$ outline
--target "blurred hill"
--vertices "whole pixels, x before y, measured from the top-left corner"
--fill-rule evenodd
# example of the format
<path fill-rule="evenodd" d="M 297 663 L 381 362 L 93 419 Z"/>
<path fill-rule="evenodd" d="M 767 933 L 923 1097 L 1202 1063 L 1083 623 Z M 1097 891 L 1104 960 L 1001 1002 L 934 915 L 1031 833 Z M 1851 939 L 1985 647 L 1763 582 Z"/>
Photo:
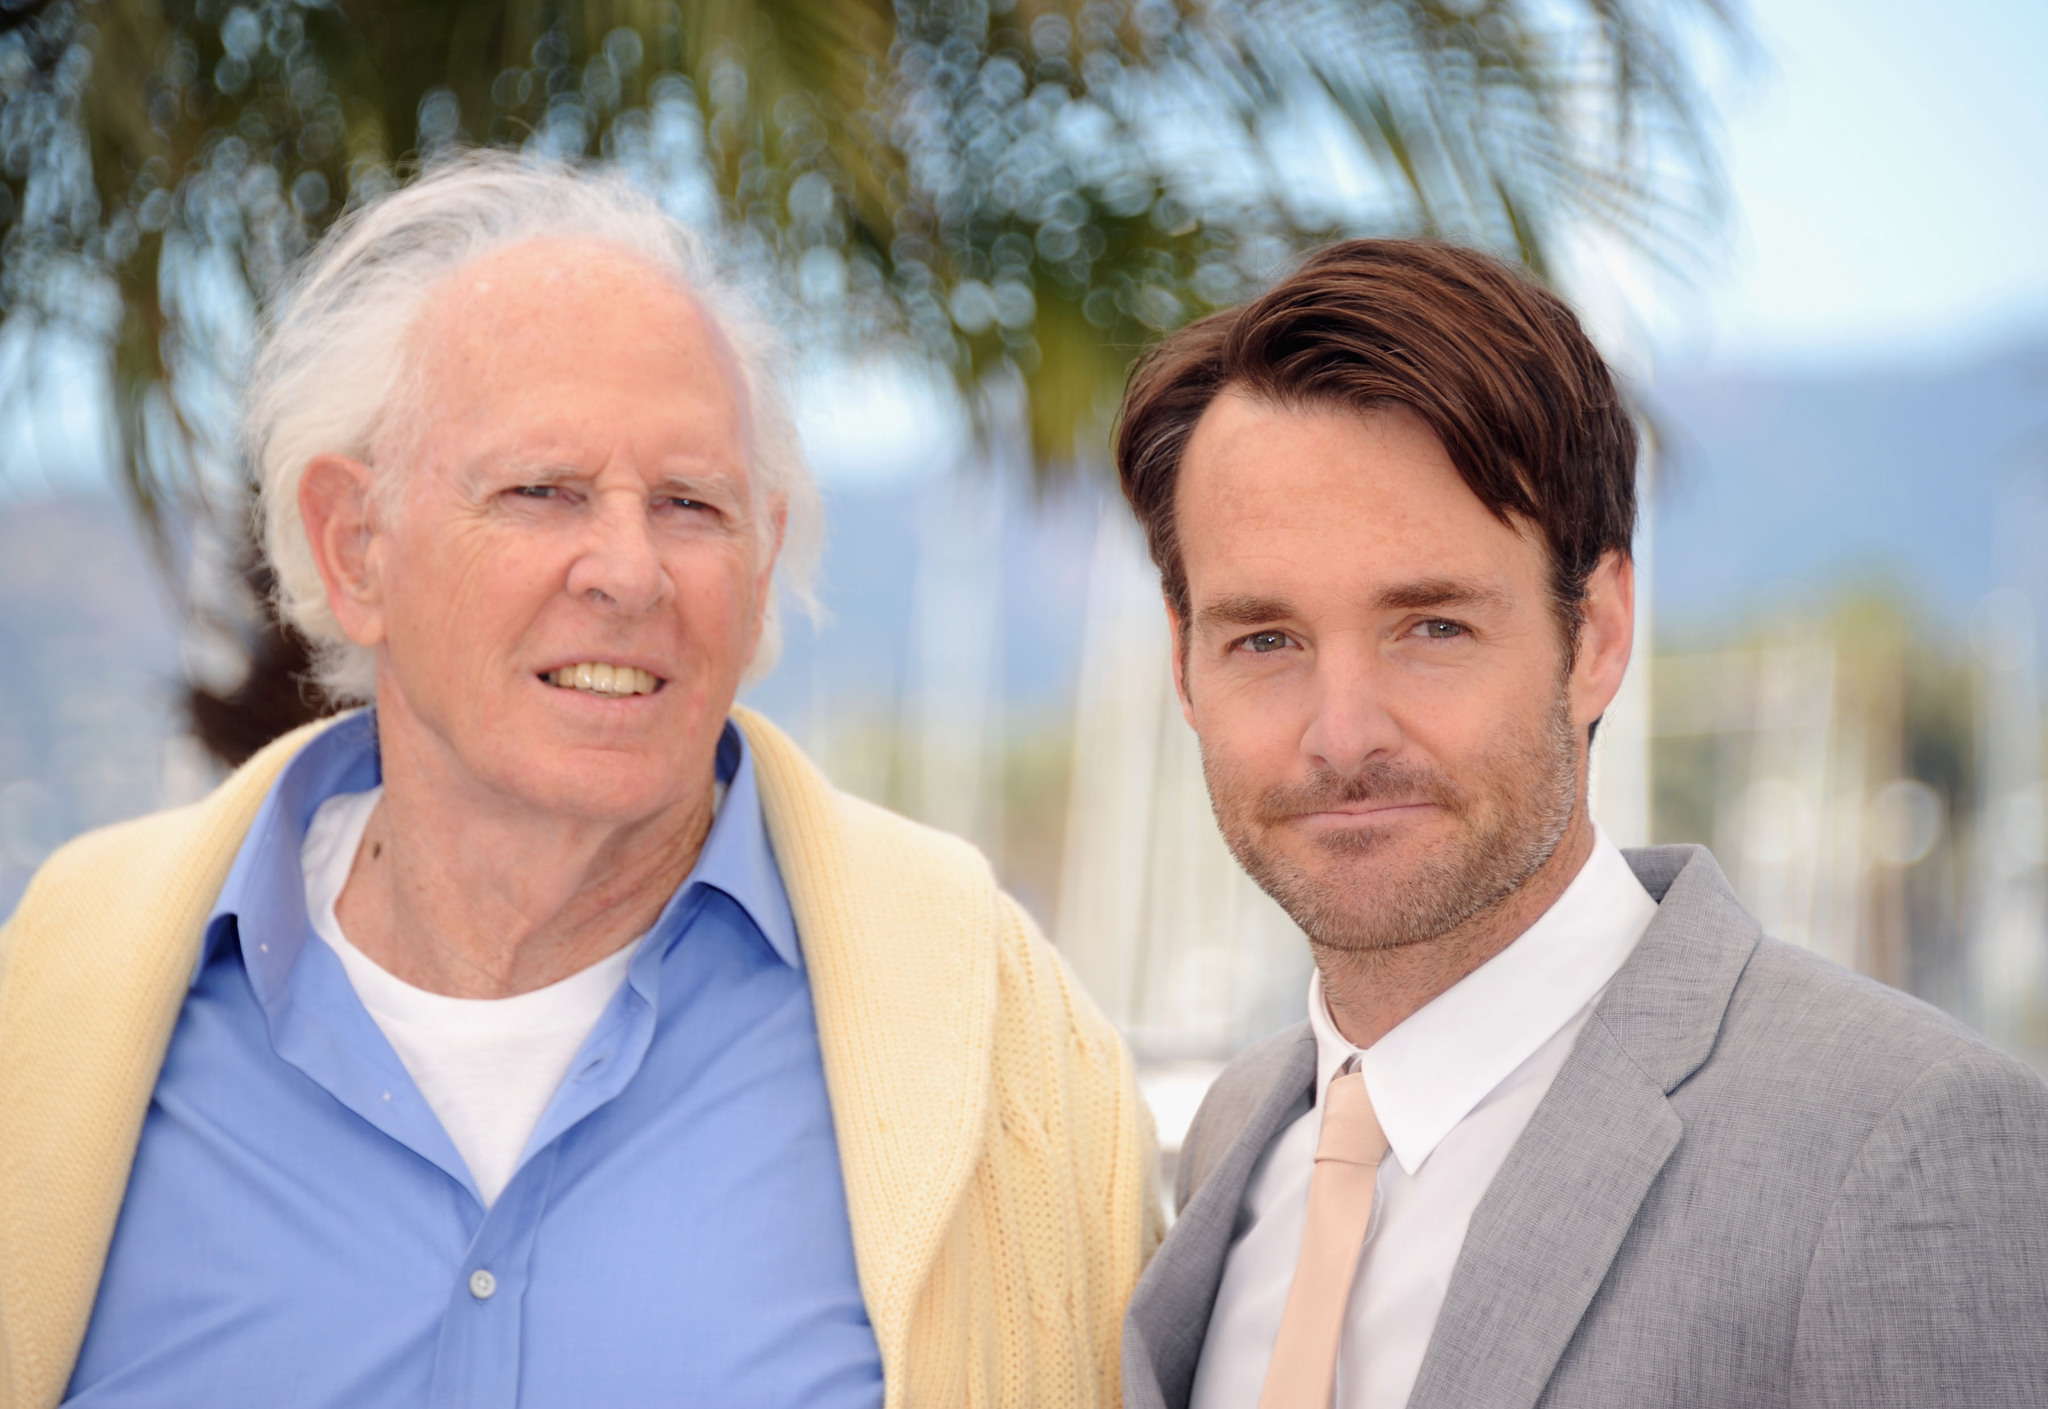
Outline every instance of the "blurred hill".
<path fill-rule="evenodd" d="M 954 526 L 941 511 L 951 491 L 946 480 L 925 479 L 883 488 L 826 488 L 827 540 L 821 580 L 822 620 L 815 625 L 796 615 L 788 624 L 783 664 L 750 694 L 749 702 L 796 727 L 810 711 L 840 708 L 851 698 L 893 701 L 910 686 L 920 640 L 919 589 L 921 563 Z M 995 545 L 983 561 L 998 577 L 1002 643 L 999 692 L 1008 707 L 1040 713 L 1066 708 L 1080 657 L 1080 633 L 1095 526 L 1111 495 L 1099 486 L 1077 484 L 1043 495 L 1016 485 L 992 486 L 987 522 L 979 525 Z"/>
<path fill-rule="evenodd" d="M 1996 585 L 2026 577 L 2033 558 L 2048 559 L 2048 540 L 2035 539 L 2016 519 L 2038 500 L 2038 484 L 2048 469 L 2048 339 L 1952 367 L 1824 377 L 1754 372 L 1660 378 L 1645 396 L 1668 437 L 1654 501 L 1656 610 L 1660 638 L 1717 631 L 1783 602 L 1822 595 L 1845 581 L 1896 585 L 1925 609 L 1924 620 L 1968 610 Z"/>
<path fill-rule="evenodd" d="M 0 499 L 0 650 L 9 667 L 0 673 L 0 916 L 11 911 L 34 868 L 58 843 L 76 833 L 154 809 L 191 786 L 175 738 L 183 729 L 175 705 L 179 666 L 177 635 L 152 564 L 136 536 L 127 507 L 109 495 Z"/>
<path fill-rule="evenodd" d="M 2048 559 L 2048 543 L 2009 542 L 2018 488 L 2048 472 L 2048 340 L 1952 367 L 1822 376 L 1761 372 L 1665 376 L 1644 393 L 1666 440 L 1652 499 L 1659 634 L 1681 638 L 1733 629 L 1790 601 L 1815 605 L 1844 586 L 1889 585 L 1906 593 L 1929 622 L 1971 609 L 1992 587 L 2025 572 L 2024 552 Z M 793 622 L 784 666 L 753 695 L 764 709 L 793 720 L 856 695 L 894 698 L 904 687 L 916 632 L 915 599 L 930 480 L 879 489 L 828 489 L 829 536 L 823 594 L 829 618 L 821 633 Z M 1043 499 L 1008 491 L 1000 511 L 1004 653 L 1001 693 L 1012 707 L 1056 708 L 1072 691 L 1093 525 L 1112 494 L 1080 487 Z"/>

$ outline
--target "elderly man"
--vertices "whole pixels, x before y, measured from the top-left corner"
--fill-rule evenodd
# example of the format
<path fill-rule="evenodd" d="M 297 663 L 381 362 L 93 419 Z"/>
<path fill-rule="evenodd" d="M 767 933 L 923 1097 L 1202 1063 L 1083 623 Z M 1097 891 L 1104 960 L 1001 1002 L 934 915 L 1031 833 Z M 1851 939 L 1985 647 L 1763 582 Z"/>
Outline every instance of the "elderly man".
<path fill-rule="evenodd" d="M 350 218 L 314 254 L 259 348 L 248 426 L 283 609 L 318 647 L 324 684 L 375 707 L 279 740 L 198 805 L 85 837 L 50 861 L 0 939 L 0 1405 L 398 1405 L 1107 1405 L 1117 1399 L 1117 1321 L 1152 1241 L 1149 1128 L 1121 1045 L 973 850 L 836 792 L 769 723 L 732 707 L 737 688 L 771 658 L 774 565 L 813 540 L 815 505 L 754 329 L 700 271 L 688 238 L 621 181 L 473 155 Z"/>

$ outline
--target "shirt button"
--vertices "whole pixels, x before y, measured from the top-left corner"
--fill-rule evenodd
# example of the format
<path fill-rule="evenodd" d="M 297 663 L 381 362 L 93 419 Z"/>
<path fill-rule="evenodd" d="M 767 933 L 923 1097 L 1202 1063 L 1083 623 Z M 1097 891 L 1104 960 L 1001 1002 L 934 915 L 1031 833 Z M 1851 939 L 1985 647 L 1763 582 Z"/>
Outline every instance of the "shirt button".
<path fill-rule="evenodd" d="M 480 1268 L 472 1273 L 468 1281 L 468 1286 L 472 1296 L 478 1300 L 488 1300 L 495 1292 L 497 1285 L 495 1277 L 489 1270 Z"/>

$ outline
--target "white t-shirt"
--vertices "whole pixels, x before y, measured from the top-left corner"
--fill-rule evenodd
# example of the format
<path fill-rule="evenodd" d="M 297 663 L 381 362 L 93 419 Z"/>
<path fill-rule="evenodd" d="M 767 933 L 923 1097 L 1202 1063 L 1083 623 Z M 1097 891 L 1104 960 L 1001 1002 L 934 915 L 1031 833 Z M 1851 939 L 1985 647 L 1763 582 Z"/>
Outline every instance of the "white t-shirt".
<path fill-rule="evenodd" d="M 1258 1403 L 1304 1236 L 1308 1195 L 1323 1109 L 1320 1094 L 1346 1061 L 1356 1056 L 1391 1153 L 1379 1166 L 1373 1219 L 1343 1321 L 1334 1409 L 1400 1409 L 1410 1398 L 1473 1213 L 1565 1061 L 1603 992 L 1655 918 L 1657 905 L 1603 832 L 1586 863 L 1554 905 L 1512 944 L 1362 1051 L 1345 1040 L 1330 1017 L 1318 979 L 1310 985 L 1309 1014 L 1318 1049 L 1317 1103 L 1271 1143 L 1247 1184 L 1239 1234 L 1229 1251 L 1192 1389 L 1191 1409 L 1249 1409 Z"/>
<path fill-rule="evenodd" d="M 576 1055 L 620 985 L 638 945 L 632 942 L 582 971 L 542 989 L 502 999 L 463 999 L 429 992 L 396 978 L 350 944 L 342 933 L 335 911 L 366 827 L 383 791 L 379 788 L 330 798 L 316 811 L 301 849 L 307 908 L 315 933 L 336 953 L 362 1003 L 391 1044 L 468 1167 L 486 1205 L 493 1204 L 518 1167 L 528 1141 Z"/>

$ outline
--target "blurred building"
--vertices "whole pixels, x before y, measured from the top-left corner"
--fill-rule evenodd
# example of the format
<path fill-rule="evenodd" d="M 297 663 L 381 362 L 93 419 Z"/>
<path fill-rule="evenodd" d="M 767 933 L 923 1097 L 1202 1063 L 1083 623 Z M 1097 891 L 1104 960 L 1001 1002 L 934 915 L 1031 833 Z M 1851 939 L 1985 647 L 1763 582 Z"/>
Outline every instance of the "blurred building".
<path fill-rule="evenodd" d="M 1655 399 L 1679 464 L 1658 505 L 1660 610 L 1669 624 L 1653 683 L 1653 834 L 1658 841 L 1707 841 L 1764 928 L 1960 1015 L 2000 1043 L 2048 1067 L 2048 909 L 2043 900 L 2040 661 L 2048 567 L 2048 346 L 2024 346 L 1952 365 L 1874 373 L 1681 377 L 1658 387 Z"/>

